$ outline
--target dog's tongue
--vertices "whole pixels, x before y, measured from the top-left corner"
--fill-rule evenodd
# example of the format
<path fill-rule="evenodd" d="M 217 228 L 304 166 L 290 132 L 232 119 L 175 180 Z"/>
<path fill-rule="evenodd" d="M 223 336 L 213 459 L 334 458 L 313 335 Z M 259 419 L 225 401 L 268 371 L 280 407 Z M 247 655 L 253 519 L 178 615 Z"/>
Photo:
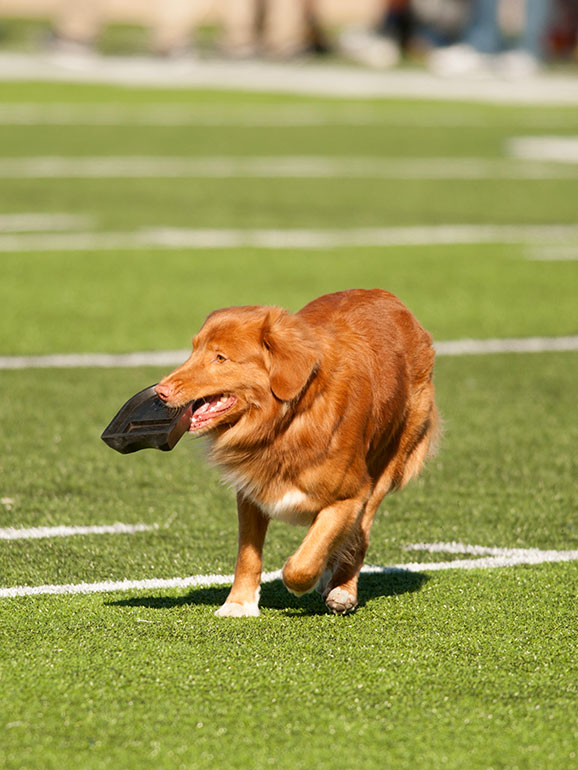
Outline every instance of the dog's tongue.
<path fill-rule="evenodd" d="M 197 426 L 203 425 L 208 422 L 214 417 L 231 408 L 237 400 L 235 396 L 222 394 L 212 397 L 203 399 L 202 403 L 192 412 L 190 428 L 192 431 Z"/>
<path fill-rule="evenodd" d="M 220 396 L 216 396 L 208 400 L 205 400 L 199 407 L 195 409 L 193 415 L 198 416 L 213 412 L 218 411 L 229 401 L 228 397 L 222 395 Z"/>

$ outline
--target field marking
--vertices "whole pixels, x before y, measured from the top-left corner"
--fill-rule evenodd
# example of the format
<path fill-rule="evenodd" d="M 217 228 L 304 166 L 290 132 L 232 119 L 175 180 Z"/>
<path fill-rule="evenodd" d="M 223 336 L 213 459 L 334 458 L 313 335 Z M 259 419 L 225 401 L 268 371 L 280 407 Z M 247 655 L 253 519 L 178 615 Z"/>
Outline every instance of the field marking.
<path fill-rule="evenodd" d="M 333 104 L 265 105 L 256 103 L 239 105 L 202 105 L 158 104 L 125 106 L 107 103 L 82 104 L 72 103 L 50 103 L 44 104 L 23 102 L 18 104 L 0 103 L 0 125 L 42 126 L 46 125 L 69 126 L 147 126 L 164 127 L 192 126 L 211 127 L 228 126 L 256 128 L 261 127 L 307 127 L 339 125 L 348 126 L 382 125 L 403 126 L 431 126 L 452 127 L 479 126 L 480 115 L 466 115 L 463 111 L 451 110 L 429 109 L 420 113 L 413 109 L 376 109 L 359 105 L 349 105 L 345 108 Z M 551 125 L 547 115 L 528 116 L 533 125 L 537 119 L 537 125 Z"/>
<path fill-rule="evenodd" d="M 442 225 L 376 227 L 337 229 L 199 229 L 177 228 L 145 228 L 129 232 L 83 232 L 77 233 L 0 235 L 0 252 L 105 251 L 160 249 L 226 249 L 251 248 L 280 250 L 285 249 L 327 249 L 351 247 L 391 247 L 480 244 L 567 244 L 578 239 L 578 224 L 529 225 L 463 224 L 440 224 Z"/>
<path fill-rule="evenodd" d="M 485 554 L 490 553 L 494 555 L 470 559 L 441 562 L 418 562 L 386 566 L 368 565 L 361 570 L 363 574 L 380 574 L 384 575 L 401 574 L 408 572 L 424 572 L 457 569 L 489 569 L 546 563 L 578 561 L 578 550 L 563 551 L 551 550 L 503 548 L 489 548 L 452 543 L 416 544 L 407 546 L 407 550 L 429 550 L 439 552 Z M 70 595 L 147 590 L 179 589 L 228 585 L 232 583 L 234 575 L 205 574 L 179 578 L 109 581 L 73 584 L 30 586 L 17 586 L 0 588 L 0 598 L 10 598 L 41 595 Z M 261 582 L 266 583 L 281 579 L 281 570 L 263 573 Z"/>
<path fill-rule="evenodd" d="M 578 551 L 568 551 L 546 550 L 534 548 L 514 548 L 492 547 L 466 544 L 458 541 L 450 541 L 448 542 L 422 543 L 413 543 L 403 546 L 404 550 L 409 551 L 424 551 L 430 553 L 460 554 L 476 556 L 486 556 L 517 559 L 522 557 L 530 560 L 534 558 L 544 561 L 548 561 L 553 555 L 578 553 Z"/>
<path fill-rule="evenodd" d="M 578 351 L 578 335 L 571 336 L 545 337 L 510 338 L 470 339 L 441 341 L 434 343 L 437 356 L 488 355 L 492 354 L 562 352 Z"/>
<path fill-rule="evenodd" d="M 95 353 L 60 354 L 29 356 L 0 356 L 0 370 L 91 368 L 132 368 L 154 366 L 174 367 L 184 362 L 190 355 L 190 349 L 141 352 L 118 354 Z M 468 339 L 437 341 L 434 345 L 437 356 L 483 355 L 519 353 L 573 352 L 578 350 L 578 335 L 570 336 L 513 338 Z"/>
<path fill-rule="evenodd" d="M 210 60 L 192 61 L 161 60 L 157 57 L 139 57 L 95 56 L 91 58 L 65 57 L 2 52 L 0 56 L 0 79 L 10 82 L 33 81 L 89 83 L 106 83 L 140 88 L 163 87 L 178 89 L 203 88 L 261 92 L 303 94 L 343 99 L 390 98 L 471 102 L 511 105 L 578 105 L 578 94 L 574 75 L 540 74 L 525 78 L 440 78 L 427 71 L 406 69 L 384 72 L 371 71 L 352 66 L 302 62 L 298 66 L 275 62 Z"/>
<path fill-rule="evenodd" d="M 15 126 L 74 126 L 221 127 L 274 128 L 346 126 L 439 127 L 479 127 L 481 120 L 488 120 L 488 115 L 448 107 L 432 106 L 416 108 L 397 105 L 384 107 L 356 104 L 342 106 L 338 103 L 314 104 L 262 104 L 256 103 L 210 105 L 206 104 L 189 105 L 174 103 L 153 103 L 145 105 L 124 105 L 116 103 L 102 103 L 80 104 L 73 102 L 57 102 L 43 103 L 29 102 L 7 103 L 0 103 L 0 125 Z M 569 115 L 551 114 L 547 111 L 535 111 L 523 117 L 524 126 L 539 129 L 564 126 L 575 127 L 576 121 Z M 494 116 L 492 125 L 498 127 L 507 125 L 499 116 Z"/>
<path fill-rule="evenodd" d="M 225 156 L 208 157 L 134 156 L 97 156 L 93 157 L 47 156 L 0 159 L 0 179 L 105 179 L 162 178 L 204 178 L 227 179 L 241 178 L 304 179 L 363 178 L 439 180 L 437 179 L 508 179 L 512 180 L 578 178 L 578 170 L 555 162 L 530 162 L 526 160 L 473 157 L 391 158 L 377 157 L 326 157 L 316 156 L 265 156 L 261 157 Z"/>
<path fill-rule="evenodd" d="M 158 525 L 154 525 L 140 524 L 130 525 L 118 523 L 111 525 L 73 526 L 52 526 L 25 528 L 0 528 L 0 540 L 6 540 L 39 539 L 59 537 L 66 537 L 82 535 L 105 534 L 131 534 L 158 529 Z"/>
<path fill-rule="evenodd" d="M 175 103 L 159 103 L 126 105 L 115 103 L 103 103 L 80 104 L 73 102 L 55 102 L 45 103 L 29 102 L 7 103 L 0 103 L 0 125 L 15 126 L 74 126 L 221 127 L 274 128 L 348 126 L 437 127 L 479 127 L 481 119 L 488 121 L 488 115 L 482 116 L 478 110 L 471 112 L 449 107 L 432 106 L 416 108 L 412 106 L 379 107 L 370 105 L 329 103 L 323 104 L 261 104 L 256 102 L 240 104 L 198 104 L 193 106 Z M 551 114 L 547 111 L 534 111 L 523 118 L 524 126 L 539 129 L 564 126 L 574 127 L 576 123 L 570 115 Z M 498 127 L 505 125 L 504 120 L 495 115 L 492 124 Z"/>
<path fill-rule="evenodd" d="M 94 224 L 93 216 L 62 213 L 35 213 L 0 214 L 0 233 L 15 233 L 56 231 L 86 228 Z"/>
<path fill-rule="evenodd" d="M 578 136 L 532 136 L 528 137 L 514 137 L 507 141 L 507 145 L 510 155 L 520 160 L 558 163 L 565 164 L 578 164 Z"/>
<path fill-rule="evenodd" d="M 121 354 L 90 353 L 29 356 L 6 356 L 0 357 L 0 370 L 42 369 L 49 368 L 132 368 L 147 366 L 175 366 L 189 357 L 191 350 L 184 350 L 140 352 Z"/>
<path fill-rule="evenodd" d="M 530 261 L 557 262 L 578 261 L 578 243 L 574 244 L 557 244 L 530 246 L 526 251 L 525 258 Z"/>

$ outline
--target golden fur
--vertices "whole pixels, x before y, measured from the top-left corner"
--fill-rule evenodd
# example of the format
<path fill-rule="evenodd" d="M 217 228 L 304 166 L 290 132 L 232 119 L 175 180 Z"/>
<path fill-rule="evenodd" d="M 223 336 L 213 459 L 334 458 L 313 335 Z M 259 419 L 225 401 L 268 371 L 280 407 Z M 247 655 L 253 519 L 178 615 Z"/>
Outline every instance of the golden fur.
<path fill-rule="evenodd" d="M 357 579 L 367 550 L 372 519 L 384 495 L 403 486 L 419 472 L 427 455 L 434 450 L 439 428 L 432 381 L 434 354 L 431 338 L 401 301 L 385 290 L 350 290 L 320 297 L 295 314 L 270 306 L 234 307 L 212 312 L 193 341 L 193 351 L 188 361 L 160 382 L 156 391 L 168 405 L 179 406 L 194 401 L 191 432 L 210 436 L 211 458 L 237 490 L 239 547 L 234 583 L 225 605 L 217 613 L 223 615 L 256 614 L 264 539 L 270 517 L 309 527 L 303 543 L 282 569 L 284 584 L 297 595 L 313 589 L 325 574 L 324 598 L 331 611 L 343 613 L 357 605 Z"/>

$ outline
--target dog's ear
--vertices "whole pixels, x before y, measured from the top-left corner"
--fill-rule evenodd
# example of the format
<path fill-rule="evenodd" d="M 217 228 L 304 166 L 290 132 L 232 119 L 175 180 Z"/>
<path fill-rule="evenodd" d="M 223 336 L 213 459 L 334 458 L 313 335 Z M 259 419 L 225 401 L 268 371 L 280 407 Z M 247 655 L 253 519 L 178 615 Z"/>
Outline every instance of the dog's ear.
<path fill-rule="evenodd" d="M 281 401 L 289 401 L 295 399 L 305 387 L 318 366 L 320 358 L 320 349 L 312 334 L 308 324 L 302 319 L 283 310 L 275 308 L 271 310 L 263 326 L 262 342 L 268 352 L 270 385 L 273 394 Z"/>

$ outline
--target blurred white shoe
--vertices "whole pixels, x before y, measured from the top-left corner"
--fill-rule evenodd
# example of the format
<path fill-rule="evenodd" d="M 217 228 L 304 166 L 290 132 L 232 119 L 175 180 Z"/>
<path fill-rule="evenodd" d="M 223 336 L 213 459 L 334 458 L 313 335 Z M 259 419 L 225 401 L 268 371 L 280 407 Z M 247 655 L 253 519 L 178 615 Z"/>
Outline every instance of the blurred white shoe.
<path fill-rule="evenodd" d="M 526 51 L 520 50 L 513 50 L 497 56 L 496 64 L 499 74 L 507 78 L 520 79 L 531 77 L 535 75 L 539 72 L 541 66 L 539 60 Z"/>
<path fill-rule="evenodd" d="M 493 56 L 479 52 L 471 46 L 464 44 L 459 44 L 434 50 L 430 55 L 428 66 L 434 74 L 444 77 L 485 77 L 492 74 Z"/>
<path fill-rule="evenodd" d="M 389 69 L 398 65 L 401 57 L 399 46 L 392 39 L 363 28 L 346 28 L 341 33 L 338 40 L 338 46 L 341 53 L 354 61 L 375 69 Z"/>

